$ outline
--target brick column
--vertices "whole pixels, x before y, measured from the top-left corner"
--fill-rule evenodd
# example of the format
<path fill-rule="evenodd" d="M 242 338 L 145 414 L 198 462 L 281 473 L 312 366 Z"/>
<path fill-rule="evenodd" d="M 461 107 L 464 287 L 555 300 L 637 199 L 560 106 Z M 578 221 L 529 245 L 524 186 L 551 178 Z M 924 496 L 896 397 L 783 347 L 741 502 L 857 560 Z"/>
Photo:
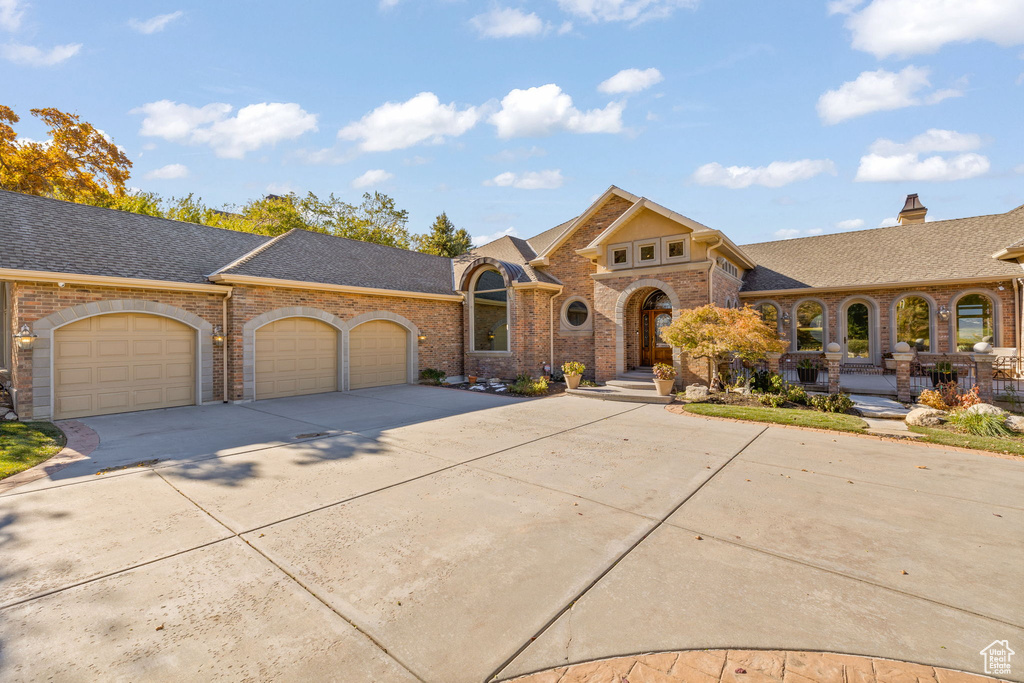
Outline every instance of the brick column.
<path fill-rule="evenodd" d="M 841 351 L 832 351 L 832 345 L 839 346 L 834 342 L 828 346 L 830 350 L 824 354 L 827 362 L 829 382 L 829 393 L 833 394 L 840 392 L 840 364 L 842 357 Z"/>
<path fill-rule="evenodd" d="M 991 403 L 994 397 L 993 392 L 993 364 L 995 357 L 991 350 L 983 351 L 978 348 L 984 343 L 979 343 L 975 348 L 976 353 L 972 354 L 975 364 L 975 381 L 981 400 L 986 403 Z M 991 349 L 990 345 L 983 344 Z"/>
<path fill-rule="evenodd" d="M 901 402 L 908 403 L 911 399 L 910 376 L 910 365 L 915 356 L 913 352 L 893 352 L 893 358 L 896 362 L 897 394 L 897 399 Z"/>

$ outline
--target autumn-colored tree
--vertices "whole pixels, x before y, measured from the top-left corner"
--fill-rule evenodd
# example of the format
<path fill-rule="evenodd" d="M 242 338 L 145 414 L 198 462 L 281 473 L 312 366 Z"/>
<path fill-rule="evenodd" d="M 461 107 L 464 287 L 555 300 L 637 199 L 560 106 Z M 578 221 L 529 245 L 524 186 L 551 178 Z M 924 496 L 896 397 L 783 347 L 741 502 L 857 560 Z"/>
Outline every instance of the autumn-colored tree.
<path fill-rule="evenodd" d="M 438 255 L 453 258 L 467 252 L 472 246 L 471 235 L 464 229 L 456 229 L 454 225 L 443 211 L 436 219 L 428 233 L 415 238 L 417 250 L 423 253 Z"/>
<path fill-rule="evenodd" d="M 0 105 L 0 188 L 30 194 L 104 205 L 113 197 L 123 195 L 132 163 L 124 153 L 103 133 L 74 114 L 65 113 L 53 108 L 31 109 L 31 113 L 48 126 L 49 140 L 41 142 L 24 139 L 19 140 L 13 126 L 21 120 L 10 107 Z"/>
<path fill-rule="evenodd" d="M 662 339 L 671 346 L 679 348 L 691 357 L 708 359 L 710 371 L 733 358 L 739 358 L 747 363 L 764 359 L 769 352 L 784 352 L 788 344 L 779 338 L 775 329 L 764 322 L 759 312 L 749 306 L 739 309 L 718 307 L 712 303 L 698 308 L 683 310 L 673 322 L 662 331 Z"/>

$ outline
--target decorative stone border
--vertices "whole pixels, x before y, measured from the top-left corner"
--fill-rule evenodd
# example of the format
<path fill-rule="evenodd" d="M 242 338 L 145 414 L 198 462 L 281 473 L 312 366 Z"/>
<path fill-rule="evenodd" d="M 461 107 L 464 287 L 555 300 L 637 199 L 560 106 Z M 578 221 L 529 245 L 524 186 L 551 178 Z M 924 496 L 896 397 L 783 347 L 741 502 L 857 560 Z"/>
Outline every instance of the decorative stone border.
<path fill-rule="evenodd" d="M 136 313 L 156 315 L 173 319 L 197 330 L 199 359 L 198 382 L 200 388 L 197 403 L 214 401 L 212 324 L 196 315 L 180 308 L 157 302 L 142 300 L 109 300 L 82 304 L 59 310 L 31 324 L 37 337 L 32 352 L 32 394 L 33 400 L 32 417 L 36 420 L 47 420 L 53 417 L 52 368 L 52 349 L 53 333 L 61 327 L 85 318 L 114 313 Z"/>
<path fill-rule="evenodd" d="M 639 683 L 643 682 L 674 683 L 771 683 L 889 683 L 895 681 L 915 681 L 919 683 L 996 683 L 999 679 L 931 666 L 877 658 L 827 653 L 792 651 L 723 650 L 701 650 L 657 653 L 601 660 L 561 667 L 513 679 L 517 683 L 589 683 L 595 681 L 610 683 Z"/>
<path fill-rule="evenodd" d="M 63 420 L 55 423 L 64 433 L 66 437 L 66 445 L 60 452 L 45 461 L 30 468 L 0 481 L 0 495 L 19 486 L 44 478 L 61 470 L 73 463 L 87 458 L 99 446 L 100 440 L 98 434 L 82 422 L 75 420 Z"/>

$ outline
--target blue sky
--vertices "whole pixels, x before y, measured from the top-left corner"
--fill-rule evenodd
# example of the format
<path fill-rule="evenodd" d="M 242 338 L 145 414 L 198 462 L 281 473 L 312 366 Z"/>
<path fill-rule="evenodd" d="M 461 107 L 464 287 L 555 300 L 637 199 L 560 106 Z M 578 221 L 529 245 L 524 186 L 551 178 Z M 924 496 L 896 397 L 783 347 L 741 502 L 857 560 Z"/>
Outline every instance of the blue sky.
<path fill-rule="evenodd" d="M 113 137 L 135 162 L 131 185 L 167 196 L 195 192 L 210 204 L 239 203 L 269 191 L 332 193 L 355 203 L 366 189 L 386 192 L 410 212 L 410 229 L 423 232 L 441 210 L 479 239 L 506 233 L 529 237 L 577 214 L 612 183 L 728 233 L 738 243 L 872 227 L 891 221 L 908 192 L 919 192 L 932 220 L 1001 212 L 1024 203 L 1024 0 L 854 0 L 779 2 L 729 0 L 568 0 L 522 1 L 393 0 L 336 3 L 188 2 L 58 2 L 0 0 L 0 101 L 22 115 L 19 134 L 38 140 L 45 136 L 27 110 L 50 106 L 77 113 Z"/>

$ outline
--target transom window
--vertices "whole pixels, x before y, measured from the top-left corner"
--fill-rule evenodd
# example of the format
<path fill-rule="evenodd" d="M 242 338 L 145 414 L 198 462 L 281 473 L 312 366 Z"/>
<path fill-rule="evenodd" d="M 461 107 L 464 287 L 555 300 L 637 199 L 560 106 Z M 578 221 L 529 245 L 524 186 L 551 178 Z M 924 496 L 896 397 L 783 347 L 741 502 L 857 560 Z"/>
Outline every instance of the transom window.
<path fill-rule="evenodd" d="M 956 305 L 956 338 L 958 351 L 971 351 L 976 343 L 984 341 L 994 344 L 994 312 L 992 300 L 983 294 L 969 294 L 959 299 Z"/>
<path fill-rule="evenodd" d="M 493 269 L 483 271 L 477 278 L 472 289 L 472 309 L 473 351 L 508 351 L 508 293 L 501 273 Z"/>
<path fill-rule="evenodd" d="M 824 326 L 825 318 L 822 306 L 816 302 L 806 301 L 799 305 L 797 312 L 796 331 L 797 351 L 822 351 L 824 347 L 823 343 L 824 337 Z"/>
<path fill-rule="evenodd" d="M 667 296 L 667 295 L 660 291 L 656 291 L 649 296 L 645 301 L 643 305 L 643 310 L 655 310 L 664 309 L 671 310 L 672 308 L 671 302 Z"/>

